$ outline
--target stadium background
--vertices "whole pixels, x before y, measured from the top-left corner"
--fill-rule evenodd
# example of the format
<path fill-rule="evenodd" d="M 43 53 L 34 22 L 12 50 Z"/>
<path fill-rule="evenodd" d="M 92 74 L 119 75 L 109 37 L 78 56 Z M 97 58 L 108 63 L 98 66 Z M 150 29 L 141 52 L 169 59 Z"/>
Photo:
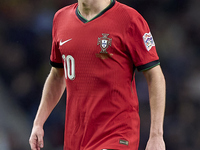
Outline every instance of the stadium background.
<path fill-rule="evenodd" d="M 32 125 L 40 100 L 43 85 L 50 68 L 49 62 L 49 58 L 51 46 L 51 32 L 53 15 L 57 10 L 66 5 L 76 2 L 75 0 L 1 0 L 0 5 L 0 150 L 24 150 L 30 149 L 28 142 Z M 200 146 L 200 72 L 200 2 L 199 0 L 118 0 L 138 10 L 148 22 L 155 40 L 162 67 L 166 78 L 167 86 L 167 92 L 166 113 L 164 127 L 164 136 L 166 143 L 167 150 L 199 150 Z M 65 98 L 62 99 L 45 124 L 45 146 L 44 150 L 62 150 L 63 138 L 63 132 L 65 109 Z M 138 93 L 140 101 L 141 129 L 141 140 L 139 150 L 144 150 L 148 138 L 149 128 L 149 107 L 146 81 L 141 73 L 137 73 L 136 77 L 137 83 Z"/>

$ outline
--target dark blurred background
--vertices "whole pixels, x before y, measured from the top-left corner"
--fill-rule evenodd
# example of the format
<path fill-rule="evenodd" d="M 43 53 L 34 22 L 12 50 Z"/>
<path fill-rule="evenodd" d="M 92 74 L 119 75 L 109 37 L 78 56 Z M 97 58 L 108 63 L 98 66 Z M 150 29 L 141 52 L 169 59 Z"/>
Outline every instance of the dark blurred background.
<path fill-rule="evenodd" d="M 1 0 L 0 5 L 0 150 L 30 150 L 28 142 L 34 118 L 39 104 L 44 82 L 50 70 L 49 59 L 51 48 L 51 32 L 53 16 L 57 10 L 65 6 L 77 2 L 75 0 Z M 200 66 L 200 0 L 118 0 L 134 8 L 141 13 L 148 23 L 155 40 L 163 71 L 165 75 L 167 84 L 167 97 L 164 127 L 164 136 L 166 143 L 167 150 L 200 150 L 200 144 Z M 44 150 L 62 150 L 65 110 L 65 94 L 62 99 L 45 124 L 45 146 Z M 139 150 L 144 150 L 149 134 L 149 127 L 150 121 L 147 85 L 142 73 L 136 72 L 136 79 L 140 104 L 141 126 L 141 140 Z"/>

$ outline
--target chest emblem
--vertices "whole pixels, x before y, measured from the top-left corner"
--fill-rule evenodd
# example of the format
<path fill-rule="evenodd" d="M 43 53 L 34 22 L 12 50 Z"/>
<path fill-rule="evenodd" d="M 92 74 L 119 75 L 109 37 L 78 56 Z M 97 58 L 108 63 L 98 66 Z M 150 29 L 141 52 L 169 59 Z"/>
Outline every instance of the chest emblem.
<path fill-rule="evenodd" d="M 112 40 L 111 38 L 108 38 L 109 34 L 104 34 L 103 32 L 102 36 L 104 36 L 99 38 L 98 36 L 98 40 L 97 45 L 100 45 L 101 51 L 100 53 L 107 53 L 107 51 L 106 51 L 109 46 L 111 46 Z"/>

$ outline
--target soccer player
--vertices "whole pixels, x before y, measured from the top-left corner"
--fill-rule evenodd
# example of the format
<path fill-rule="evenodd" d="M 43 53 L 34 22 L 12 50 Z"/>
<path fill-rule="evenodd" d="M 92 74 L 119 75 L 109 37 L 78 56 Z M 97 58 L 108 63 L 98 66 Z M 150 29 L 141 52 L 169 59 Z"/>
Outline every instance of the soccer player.
<path fill-rule="evenodd" d="M 165 105 L 165 80 L 160 65 L 153 38 L 147 23 L 137 11 L 129 7 L 114 0 L 77 0 L 79 2 L 63 8 L 56 13 L 54 17 L 52 33 L 53 37 L 50 61 L 52 68 L 45 83 L 41 100 L 34 122 L 29 142 L 32 150 L 39 150 L 44 146 L 43 139 L 44 133 L 43 126 L 46 120 L 60 99 L 66 87 L 67 92 L 66 117 L 64 140 L 64 150 L 104 150 L 108 149 L 117 150 L 138 150 L 139 140 L 140 125 L 138 100 L 136 90 L 134 75 L 134 70 L 142 71 L 148 83 L 151 117 L 150 136 L 145 150 L 165 150 L 165 144 L 163 138 L 163 125 Z"/>

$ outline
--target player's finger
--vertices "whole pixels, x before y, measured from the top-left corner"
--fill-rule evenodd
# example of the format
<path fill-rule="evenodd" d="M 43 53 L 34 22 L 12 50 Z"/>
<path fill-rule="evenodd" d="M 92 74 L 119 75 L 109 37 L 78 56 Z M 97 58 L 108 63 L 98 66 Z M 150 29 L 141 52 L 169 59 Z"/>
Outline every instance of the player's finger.
<path fill-rule="evenodd" d="M 44 146 L 43 135 L 39 134 L 37 137 L 38 143 L 38 147 L 43 148 Z"/>
<path fill-rule="evenodd" d="M 37 145 L 37 138 L 32 136 L 31 136 L 29 140 L 29 145 L 30 143 L 31 150 L 38 150 Z"/>
<path fill-rule="evenodd" d="M 37 145 L 37 144 L 30 143 L 31 150 L 38 150 Z"/>

